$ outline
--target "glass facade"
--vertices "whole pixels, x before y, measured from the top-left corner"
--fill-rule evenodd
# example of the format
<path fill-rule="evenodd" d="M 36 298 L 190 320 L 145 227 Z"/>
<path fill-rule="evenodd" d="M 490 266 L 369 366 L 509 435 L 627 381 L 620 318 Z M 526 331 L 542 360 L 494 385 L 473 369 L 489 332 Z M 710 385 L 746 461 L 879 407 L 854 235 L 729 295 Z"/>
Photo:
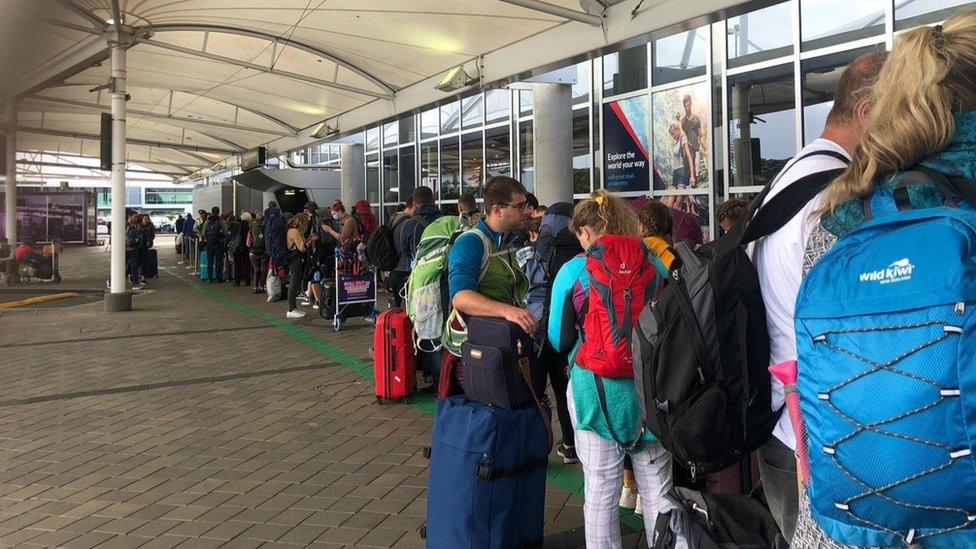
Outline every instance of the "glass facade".
<path fill-rule="evenodd" d="M 789 158 L 822 133 L 840 74 L 853 59 L 867 52 L 889 46 L 897 32 L 918 25 L 936 23 L 976 2 L 956 0 L 789 0 L 699 26 L 677 25 L 674 33 L 653 33 L 647 42 L 576 64 L 576 82 L 572 86 L 573 193 L 578 200 L 595 188 L 609 188 L 628 198 L 652 195 L 681 210 L 698 215 L 706 236 L 715 237 L 717 228 L 711 217 L 719 204 L 732 197 L 750 197 L 778 173 Z M 531 192 L 534 188 L 533 96 L 529 85 L 518 85 L 516 89 L 494 89 L 462 97 L 390 123 L 365 129 L 367 197 L 380 213 L 406 198 L 418 183 L 432 187 L 445 211 L 452 209 L 460 193 L 468 190 L 480 197 L 486 181 L 497 174 L 514 174 Z M 319 162 L 332 161 L 334 152 L 319 144 Z"/>
<path fill-rule="evenodd" d="M 17 229 L 18 241 L 29 239 L 34 242 L 49 241 L 56 238 L 66 243 L 92 242 L 95 238 L 96 216 L 95 197 L 93 192 L 32 192 L 25 189 L 19 189 L 17 199 Z M 5 236 L 5 213 L 0 211 L 0 236 Z M 0 201 L 4 200 L 5 194 L 0 191 Z"/>

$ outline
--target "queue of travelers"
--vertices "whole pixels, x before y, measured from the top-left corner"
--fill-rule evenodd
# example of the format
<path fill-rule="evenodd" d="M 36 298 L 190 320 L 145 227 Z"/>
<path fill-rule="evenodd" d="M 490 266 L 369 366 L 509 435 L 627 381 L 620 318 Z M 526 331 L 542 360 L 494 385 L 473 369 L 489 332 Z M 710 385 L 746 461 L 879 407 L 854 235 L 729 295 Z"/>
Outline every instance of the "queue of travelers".
<path fill-rule="evenodd" d="M 625 199 L 601 189 L 577 203 L 542 204 L 515 179 L 499 175 L 486 183 L 481 201 L 462 194 L 455 215 L 437 207 L 433 190 L 421 185 L 382 227 L 364 201 L 349 208 L 338 199 L 327 209 L 312 203 L 289 220 L 273 202 L 263 211 L 225 220 L 217 209 L 184 220 L 214 259 L 222 256 L 227 234 L 238 235 L 251 262 L 228 267 L 260 293 L 264 280 L 286 280 L 287 318 L 305 317 L 300 304 L 327 307 L 337 258 L 360 256 L 376 270 L 391 299 L 388 314 L 409 322 L 413 332 L 385 344 L 379 326 L 374 350 L 378 385 L 386 356 L 405 351 L 436 382 L 436 415 L 431 443 L 426 536 L 429 547 L 516 547 L 542 543 L 546 465 L 552 449 L 566 466 L 578 464 L 584 480 L 584 535 L 587 548 L 621 548 L 620 507 L 635 510 L 651 547 L 692 547 L 706 539 L 723 546 L 813 547 L 976 547 L 976 462 L 972 453 L 973 374 L 959 362 L 972 360 L 971 292 L 976 238 L 976 10 L 953 16 L 943 25 L 910 30 L 897 36 L 891 52 L 859 56 L 841 75 L 825 128 L 753 200 L 729 199 L 715 212 L 720 236 L 706 244 L 698 223 L 682 209 L 653 199 Z M 560 422 L 558 439 L 551 430 L 552 406 Z"/>
<path fill-rule="evenodd" d="M 960 361 L 971 361 L 969 306 L 976 222 L 976 153 L 976 11 L 951 17 L 945 24 L 899 34 L 890 54 L 871 53 L 858 58 L 843 72 L 823 134 L 803 149 L 753 201 L 730 199 L 717 211 L 721 237 L 708 245 L 675 236 L 678 214 L 660 202 L 645 201 L 635 208 L 602 189 L 572 208 L 568 226 L 584 252 L 560 264 L 548 289 L 539 244 L 553 229 L 530 215 L 529 193 L 514 180 L 495 178 L 484 189 L 484 220 L 452 242 L 447 272 L 450 301 L 443 337 L 445 354 L 430 459 L 427 537 L 429 546 L 467 546 L 500 535 L 518 544 L 535 542 L 541 531 L 533 491 L 544 489 L 530 441 L 505 422 L 523 412 L 531 418 L 534 402 L 505 391 L 518 376 L 522 356 L 503 338 L 486 345 L 486 325 L 506 334 L 518 329 L 533 336 L 532 368 L 548 372 L 564 437 L 554 447 L 566 463 L 582 463 L 586 547 L 621 547 L 618 506 L 637 507 L 653 547 L 676 547 L 704 537 L 732 546 L 855 547 L 976 547 L 976 525 L 972 444 L 971 375 Z M 473 428 L 486 440 L 508 440 L 524 456 L 515 464 L 501 441 L 471 466 L 451 467 L 458 441 L 477 440 Z M 521 511 L 502 525 L 464 528 L 482 508 L 504 508 L 506 499 Z M 754 493 L 761 485 L 763 502 L 712 498 L 711 493 Z M 521 478 L 518 490 L 499 483 L 492 493 L 482 492 L 477 481 Z M 668 345 L 700 338 L 701 357 Z M 728 290 L 712 304 L 699 300 L 697 291 Z M 525 384 L 538 396 L 546 386 L 537 375 Z M 510 253 L 520 256 L 523 273 L 511 269 Z M 451 498 L 445 486 L 465 494 L 470 503 Z M 495 422 L 480 419 L 484 405 L 494 410 Z M 751 456 L 755 451 L 759 475 L 750 480 Z M 670 393 L 684 387 L 700 387 L 697 393 Z M 568 384 L 550 375 L 568 371 Z M 727 483 L 729 469 L 736 473 L 734 487 Z M 508 372 L 491 378 L 485 368 Z M 521 230 L 528 236 L 516 254 Z"/>

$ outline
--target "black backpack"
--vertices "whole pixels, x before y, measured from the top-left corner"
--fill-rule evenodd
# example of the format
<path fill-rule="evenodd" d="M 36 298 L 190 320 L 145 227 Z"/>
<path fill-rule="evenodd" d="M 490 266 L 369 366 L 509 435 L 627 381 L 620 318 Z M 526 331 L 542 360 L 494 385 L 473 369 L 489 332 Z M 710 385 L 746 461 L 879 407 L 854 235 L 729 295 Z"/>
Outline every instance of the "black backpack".
<path fill-rule="evenodd" d="M 771 410 L 770 353 L 765 311 L 757 271 L 745 250 L 747 244 L 779 230 L 844 170 L 831 170 L 802 177 L 772 198 L 767 205 L 759 209 L 778 178 L 766 186 L 750 205 L 746 214 L 727 234 L 701 247 L 685 242 L 675 244 L 669 282 L 641 314 L 633 336 L 635 379 L 646 428 L 655 434 L 676 461 L 689 470 L 693 479 L 698 475 L 724 470 L 749 454 L 769 438 L 782 410 Z M 841 154 L 828 151 L 818 151 L 796 158 L 781 174 L 802 158 L 823 154 L 847 161 Z"/>
<path fill-rule="evenodd" d="M 369 236 L 366 246 L 366 256 L 371 265 L 375 267 L 377 271 L 392 271 L 396 266 L 399 259 L 399 254 L 396 250 L 395 243 L 395 229 L 411 217 L 403 216 L 391 226 L 384 224 L 380 226 Z"/>
<path fill-rule="evenodd" d="M 534 255 L 544 267 L 546 276 L 546 293 L 545 306 L 542 325 L 548 320 L 548 309 L 551 301 L 552 287 L 557 273 L 566 262 L 583 252 L 582 246 L 576 236 L 569 227 L 573 211 L 573 205 L 565 202 L 560 202 L 552 205 L 546 210 L 540 225 L 539 235 L 534 244 Z"/>
<path fill-rule="evenodd" d="M 685 545 L 691 549 L 716 549 L 727 548 L 750 549 L 787 549 L 789 546 L 770 513 L 761 503 L 747 496 L 734 494 L 708 494 L 682 488 L 676 488 L 664 497 L 672 503 L 672 509 L 657 516 L 652 540 L 649 545 L 653 549 L 670 549 Z"/>
<path fill-rule="evenodd" d="M 207 247 L 220 247 L 224 245 L 223 239 L 224 233 L 219 219 L 211 219 L 206 222 L 204 230 L 204 239 Z"/>

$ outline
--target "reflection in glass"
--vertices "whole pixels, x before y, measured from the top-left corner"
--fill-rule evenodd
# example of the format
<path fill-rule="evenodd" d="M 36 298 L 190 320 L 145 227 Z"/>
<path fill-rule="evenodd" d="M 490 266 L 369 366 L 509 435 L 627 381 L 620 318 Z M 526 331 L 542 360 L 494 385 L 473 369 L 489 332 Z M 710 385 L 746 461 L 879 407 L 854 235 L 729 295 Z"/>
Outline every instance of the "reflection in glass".
<path fill-rule="evenodd" d="M 791 3 L 787 2 L 736 17 L 727 20 L 727 40 L 729 67 L 736 67 L 789 55 L 793 52 L 792 37 L 793 21 Z"/>
<path fill-rule="evenodd" d="M 609 96 L 621 94 L 643 89 L 647 86 L 647 50 L 645 45 L 640 45 L 625 50 L 604 56 L 603 61 L 604 96 Z"/>
<path fill-rule="evenodd" d="M 872 47 L 839 53 L 802 61 L 803 81 L 802 94 L 804 134 L 804 144 L 808 144 L 817 138 L 822 132 L 826 124 L 827 117 L 833 105 L 834 93 L 842 73 L 853 60 L 862 55 L 871 52 Z"/>
<path fill-rule="evenodd" d="M 484 172 L 482 135 L 480 131 L 462 136 L 462 192 L 470 192 L 480 198 Z"/>
<path fill-rule="evenodd" d="M 392 204 L 386 206 L 382 208 L 384 217 L 379 219 L 380 223 L 385 223 L 389 220 L 393 219 L 396 215 L 396 210 L 399 204 Z"/>
<path fill-rule="evenodd" d="M 145 204 L 192 204 L 193 198 L 192 189 L 172 188 L 145 188 Z"/>
<path fill-rule="evenodd" d="M 884 32 L 885 18 L 885 5 L 890 4 L 890 0 L 859 0 L 855 3 L 848 0 L 801 0 L 801 31 L 804 50 L 811 50 L 879 35 Z M 843 13 L 843 18 L 837 15 Z"/>
<path fill-rule="evenodd" d="M 590 173 L 591 166 L 590 157 L 589 124 L 589 109 L 583 108 L 574 110 L 573 115 L 573 182 L 575 194 L 587 193 L 591 192 Z"/>
<path fill-rule="evenodd" d="M 729 120 L 731 184 L 737 186 L 765 184 L 775 177 L 789 159 L 796 153 L 795 132 L 795 107 L 792 65 L 785 65 L 754 72 L 732 76 L 728 78 L 730 114 Z"/>
<path fill-rule="evenodd" d="M 589 101 L 592 82 L 591 71 L 591 61 L 585 61 L 576 65 L 577 77 L 577 81 L 572 87 L 572 99 L 573 105 L 585 104 Z"/>
<path fill-rule="evenodd" d="M 366 130 L 366 150 L 375 150 L 379 148 L 379 140 L 380 136 L 379 132 L 379 128 L 371 128 Z M 298 163 L 304 163 L 304 157 L 301 162 L 295 162 Z"/>
<path fill-rule="evenodd" d="M 383 157 L 383 173 L 384 203 L 397 203 L 399 200 L 399 171 L 397 154 L 397 150 L 389 150 L 384 152 Z"/>
<path fill-rule="evenodd" d="M 421 114 L 421 139 L 424 139 L 437 136 L 439 124 L 438 119 L 438 109 L 434 108 Z"/>
<path fill-rule="evenodd" d="M 397 120 L 384 125 L 384 138 L 383 136 L 384 147 L 386 147 L 397 144 L 399 135 L 399 124 Z"/>
<path fill-rule="evenodd" d="M 528 192 L 533 192 L 534 188 L 534 156 L 533 133 L 533 124 L 531 120 L 520 122 L 519 127 L 520 134 L 519 143 L 520 168 L 519 179 Z"/>
<path fill-rule="evenodd" d="M 366 157 L 366 199 L 371 203 L 375 204 L 379 202 L 379 160 L 378 155 L 373 154 Z"/>
<path fill-rule="evenodd" d="M 440 158 L 441 162 L 440 171 L 440 179 L 441 199 L 457 199 L 460 193 L 460 160 L 459 141 L 457 136 L 440 140 Z"/>
<path fill-rule="evenodd" d="M 708 26 L 700 28 L 657 40 L 652 43 L 652 58 L 653 62 L 652 85 L 657 86 L 705 74 L 708 54 Z"/>
<path fill-rule="evenodd" d="M 482 93 L 478 95 L 466 98 L 461 100 L 462 123 L 462 127 L 466 129 L 481 126 L 483 122 L 484 108 L 484 99 Z"/>
<path fill-rule="evenodd" d="M 486 157 L 486 180 L 490 180 L 492 177 L 500 175 L 511 176 L 511 140 L 508 126 L 487 129 L 485 133 Z"/>
<path fill-rule="evenodd" d="M 421 145 L 420 150 L 420 184 L 427 186 L 435 191 L 435 197 L 438 190 L 438 151 L 436 142 L 429 142 Z"/>
<path fill-rule="evenodd" d="M 410 115 L 399 121 L 399 143 L 404 144 L 414 141 L 415 137 L 415 115 Z"/>
<path fill-rule="evenodd" d="M 507 119 L 510 111 L 511 105 L 510 106 L 511 91 L 495 89 L 496 90 L 489 90 L 485 93 L 486 119 L 486 124 L 490 124 L 494 122 L 499 122 Z"/>
<path fill-rule="evenodd" d="M 440 121 L 441 133 L 449 133 L 458 130 L 459 126 L 459 103 L 455 101 L 440 107 Z"/>
<path fill-rule="evenodd" d="M 400 201 L 402 202 L 412 195 L 416 182 L 415 151 L 414 146 L 404 146 L 399 149 L 399 167 L 400 171 L 399 176 L 400 180 L 399 185 Z"/>
<path fill-rule="evenodd" d="M 522 90 L 518 92 L 519 96 L 519 110 L 520 116 L 527 116 L 532 114 L 533 106 L 533 98 L 531 90 Z"/>
<path fill-rule="evenodd" d="M 439 207 L 443 215 L 450 216 L 455 216 L 459 215 L 458 206 L 456 202 L 448 204 L 440 204 Z"/>
<path fill-rule="evenodd" d="M 597 159 L 601 157 L 602 153 L 602 142 L 600 122 L 600 114 L 602 110 L 597 102 L 593 102 L 590 111 L 590 126 L 592 133 L 591 139 L 593 151 L 592 158 Z M 603 188 L 601 171 L 599 166 L 599 162 L 591 162 L 593 174 L 591 178 L 594 188 Z"/>
<path fill-rule="evenodd" d="M 900 30 L 926 24 L 936 23 L 944 20 L 956 13 L 973 5 L 973 0 L 895 0 L 895 30 Z"/>

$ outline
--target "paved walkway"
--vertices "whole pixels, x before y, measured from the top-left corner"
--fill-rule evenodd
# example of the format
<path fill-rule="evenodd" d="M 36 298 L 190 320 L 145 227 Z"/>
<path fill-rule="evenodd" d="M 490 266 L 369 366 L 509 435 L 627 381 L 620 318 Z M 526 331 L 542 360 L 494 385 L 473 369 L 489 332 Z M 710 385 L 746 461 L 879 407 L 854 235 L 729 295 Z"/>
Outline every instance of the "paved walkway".
<path fill-rule="evenodd" d="M 425 520 L 427 465 L 421 450 L 431 439 L 433 401 L 428 397 L 414 399 L 410 405 L 378 405 L 373 397 L 372 368 L 368 355 L 373 330 L 358 320 L 350 320 L 338 335 L 314 313 L 297 322 L 284 319 L 284 303 L 269 304 L 243 287 L 199 284 L 177 261 L 171 242 L 159 237 L 161 276 L 148 284 L 151 291 L 134 296 L 134 312 L 103 314 L 101 304 L 0 311 L 0 350 L 5 384 L 0 385 L 0 546 L 126 547 L 424 547 L 417 530 Z M 552 454 L 546 504 L 546 547 L 579 547 L 582 521 L 579 466 L 563 466 Z M 109 255 L 99 248 L 69 248 L 63 256 L 61 289 L 103 289 Z M 635 516 L 624 516 L 625 527 L 640 528 Z M 637 547 L 639 535 L 630 533 L 624 545 Z"/>

